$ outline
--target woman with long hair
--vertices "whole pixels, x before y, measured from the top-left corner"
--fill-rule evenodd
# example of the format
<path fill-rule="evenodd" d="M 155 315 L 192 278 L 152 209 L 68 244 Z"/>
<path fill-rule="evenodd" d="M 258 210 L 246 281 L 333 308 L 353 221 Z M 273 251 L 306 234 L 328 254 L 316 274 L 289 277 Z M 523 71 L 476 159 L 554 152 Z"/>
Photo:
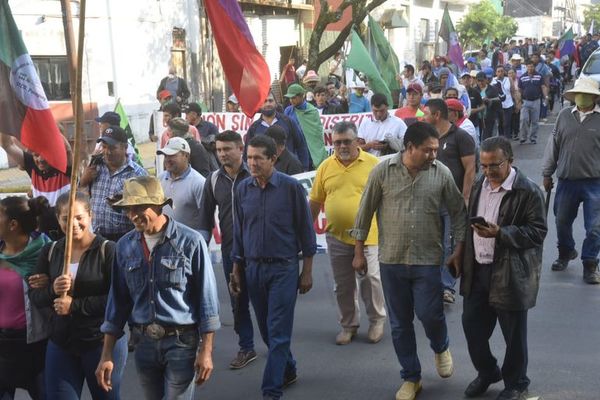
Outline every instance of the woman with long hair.
<path fill-rule="evenodd" d="M 50 306 L 53 311 L 50 326 L 50 337 L 46 352 L 46 391 L 48 400 L 65 400 L 80 399 L 85 380 L 93 399 L 119 399 L 120 378 L 126 362 L 127 354 L 127 341 L 124 335 L 116 344 L 114 355 L 114 371 L 112 377 L 112 391 L 106 393 L 97 385 L 95 370 L 100 358 L 103 344 L 103 335 L 100 330 L 104 315 L 111 278 L 111 271 L 115 250 L 115 244 L 92 232 L 92 216 L 88 195 L 77 191 L 73 208 L 72 254 L 69 263 L 69 270 L 67 274 L 63 274 L 66 238 L 61 239 L 44 247 L 39 258 L 36 273 L 49 275 L 50 284 L 45 287 L 32 290 L 29 295 L 33 303 L 41 307 Z M 67 231 L 69 192 L 58 197 L 56 204 L 56 211 L 59 224 L 63 232 Z"/>
<path fill-rule="evenodd" d="M 31 288 L 47 286 L 48 281 L 46 276 L 34 273 L 39 255 L 44 245 L 50 241 L 47 236 L 37 231 L 38 217 L 46 212 L 49 207 L 48 201 L 44 197 L 30 198 L 11 196 L 0 200 L 0 400 L 13 399 L 16 388 L 24 388 L 33 400 L 44 399 L 43 375 L 49 313 L 50 309 L 41 309 L 29 303 L 28 292 Z"/>

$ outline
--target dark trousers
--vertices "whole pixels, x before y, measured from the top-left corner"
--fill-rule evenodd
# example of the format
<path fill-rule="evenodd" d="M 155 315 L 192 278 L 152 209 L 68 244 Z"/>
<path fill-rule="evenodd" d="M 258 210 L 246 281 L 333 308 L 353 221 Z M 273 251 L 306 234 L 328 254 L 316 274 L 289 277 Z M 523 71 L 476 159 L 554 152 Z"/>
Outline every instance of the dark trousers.
<path fill-rule="evenodd" d="M 250 311 L 250 302 L 246 285 L 242 285 L 241 291 L 237 298 L 230 294 L 230 301 L 234 318 L 234 330 L 239 338 L 238 343 L 241 351 L 254 351 L 254 342 L 253 337 L 254 331 Z M 227 285 L 229 285 L 230 279 L 230 275 L 233 270 L 233 262 L 230 256 L 230 251 L 222 251 L 222 260 L 223 268 Z"/>
<path fill-rule="evenodd" d="M 247 259 L 245 270 L 246 283 L 250 300 L 254 309 L 259 329 L 263 340 L 269 350 L 263 376 L 262 386 L 263 396 L 269 396 L 274 399 L 279 399 L 282 395 L 282 389 L 284 381 L 286 375 L 296 373 L 296 363 L 290 350 L 295 308 L 299 279 L 299 263 L 297 259 L 286 261 L 267 263 Z"/>
<path fill-rule="evenodd" d="M 511 117 L 511 127 L 512 137 L 513 139 L 518 138 L 519 134 L 520 126 L 520 111 L 514 111 Z"/>
<path fill-rule="evenodd" d="M 501 130 L 499 134 L 510 140 L 512 137 L 512 117 L 514 110 L 514 106 L 510 106 L 512 107 L 502 109 L 502 119 Z"/>
<path fill-rule="evenodd" d="M 528 354 L 527 341 L 527 310 L 519 311 L 512 311 L 502 310 L 489 304 L 489 295 L 492 265 L 476 265 L 470 296 L 464 298 L 462 322 L 471 360 L 480 377 L 491 377 L 498 370 L 497 361 L 490 351 L 489 341 L 498 320 L 506 345 L 504 361 L 501 370 L 506 389 L 525 390 L 529 385 L 530 381 L 527 375 Z"/>

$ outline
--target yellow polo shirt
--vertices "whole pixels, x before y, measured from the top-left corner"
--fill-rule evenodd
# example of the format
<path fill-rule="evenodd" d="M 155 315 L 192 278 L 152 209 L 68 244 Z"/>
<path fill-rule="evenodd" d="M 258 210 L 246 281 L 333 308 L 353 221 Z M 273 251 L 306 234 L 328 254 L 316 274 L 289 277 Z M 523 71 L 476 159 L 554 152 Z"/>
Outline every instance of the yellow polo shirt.
<path fill-rule="evenodd" d="M 324 205 L 327 222 L 326 230 L 337 239 L 347 244 L 354 245 L 355 241 L 348 233 L 349 229 L 353 228 L 355 219 L 358 212 L 361 197 L 371 171 L 379 162 L 378 158 L 364 151 L 359 148 L 359 157 L 347 167 L 343 165 L 334 154 L 323 161 L 317 170 L 310 194 L 310 200 Z M 378 245 L 378 233 L 376 219 L 374 216 L 365 245 Z"/>

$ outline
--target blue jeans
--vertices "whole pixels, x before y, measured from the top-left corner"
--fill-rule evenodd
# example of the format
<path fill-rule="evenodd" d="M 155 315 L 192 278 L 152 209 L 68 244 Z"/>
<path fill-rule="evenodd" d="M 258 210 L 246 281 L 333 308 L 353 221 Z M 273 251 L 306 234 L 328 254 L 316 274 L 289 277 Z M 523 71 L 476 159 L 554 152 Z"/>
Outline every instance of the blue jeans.
<path fill-rule="evenodd" d="M 245 285 L 242 285 L 242 289 L 237 299 L 230 294 L 230 300 L 234 321 L 234 329 L 239 337 L 239 346 L 241 351 L 249 351 L 254 350 L 254 345 L 253 336 L 254 334 L 252 321 L 250 313 L 248 292 L 245 287 Z M 230 279 L 230 275 L 233 270 L 233 263 L 230 256 L 230 250 L 222 253 L 222 258 L 223 268 L 227 285 L 229 285 Z"/>
<path fill-rule="evenodd" d="M 554 211 L 557 230 L 558 246 L 561 253 L 566 254 L 575 248 L 572 225 L 577 216 L 579 205 L 583 203 L 584 226 L 586 231 L 586 237 L 583 242 L 581 257 L 582 261 L 595 261 L 600 251 L 600 179 L 583 179 L 577 180 L 559 179 L 557 186 L 554 204 Z"/>
<path fill-rule="evenodd" d="M 384 293 L 387 305 L 393 343 L 397 357 L 402 367 L 401 376 L 404 380 L 415 382 L 421 380 L 421 366 L 418 358 L 416 341 L 413 323 L 415 313 L 423 325 L 426 335 L 430 341 L 430 346 L 435 353 L 442 353 L 448 348 L 449 342 L 446 323 L 443 309 L 442 288 L 439 266 L 391 264 L 380 263 L 380 269 Z"/>
<path fill-rule="evenodd" d="M 126 363 L 128 353 L 127 344 L 127 338 L 124 334 L 116 343 L 113 353 L 114 368 L 111 378 L 113 389 L 107 393 L 99 387 L 95 376 L 95 372 L 102 353 L 102 344 L 77 355 L 72 354 L 56 344 L 49 339 L 46 352 L 45 377 L 47 400 L 80 400 L 84 381 L 85 381 L 94 400 L 103 399 L 118 400 L 120 396 L 120 387 L 122 374 Z"/>
<path fill-rule="evenodd" d="M 269 351 L 263 377 L 262 387 L 263 395 L 277 399 L 281 397 L 285 373 L 296 372 L 296 363 L 290 350 L 295 306 L 299 280 L 299 264 L 297 259 L 272 263 L 261 263 L 250 260 L 246 260 L 245 272 L 246 282 L 250 299 L 254 308 L 260 333 Z"/>
<path fill-rule="evenodd" d="M 446 208 L 440 211 L 440 215 L 442 224 L 442 234 L 443 258 L 441 268 L 441 276 L 443 289 L 451 291 L 454 295 L 455 292 L 456 278 L 453 277 L 446 263 L 453 251 L 453 241 L 451 229 L 451 219 Z"/>
<path fill-rule="evenodd" d="M 199 342 L 199 334 L 197 330 L 191 330 L 178 335 L 169 336 L 159 340 L 152 339 L 134 330 L 135 334 L 141 336 L 135 352 L 136 367 L 141 386 L 146 400 L 191 400 L 194 392 L 194 385 L 193 380 L 195 373 L 194 364 Z"/>

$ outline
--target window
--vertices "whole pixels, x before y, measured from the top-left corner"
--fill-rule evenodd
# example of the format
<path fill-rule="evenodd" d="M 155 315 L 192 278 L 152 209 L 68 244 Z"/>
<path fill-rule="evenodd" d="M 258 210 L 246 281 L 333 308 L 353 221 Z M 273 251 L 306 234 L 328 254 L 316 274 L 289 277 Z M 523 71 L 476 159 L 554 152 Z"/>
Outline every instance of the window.
<path fill-rule="evenodd" d="M 67 56 L 32 56 L 32 60 L 39 76 L 42 85 L 48 100 L 50 101 L 65 100 L 70 100 L 70 88 Z"/>
<path fill-rule="evenodd" d="M 583 73 L 587 75 L 592 74 L 600 74 L 600 54 L 595 54 L 591 56 L 590 57 L 586 63 L 583 70 Z"/>

